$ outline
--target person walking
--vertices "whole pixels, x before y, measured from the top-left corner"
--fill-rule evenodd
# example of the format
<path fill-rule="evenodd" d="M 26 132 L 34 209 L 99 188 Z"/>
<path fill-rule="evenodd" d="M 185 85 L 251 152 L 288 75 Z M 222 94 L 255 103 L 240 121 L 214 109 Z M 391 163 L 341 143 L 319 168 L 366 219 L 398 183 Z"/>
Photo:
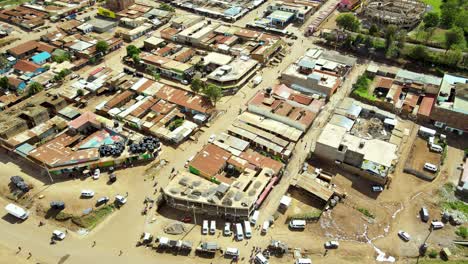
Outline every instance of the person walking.
<path fill-rule="evenodd" d="M 120 256 L 124 253 L 123 252 L 121 249 L 119 252 L 119 256 Z"/>
<path fill-rule="evenodd" d="M 92 247 L 95 247 L 96 245 L 96 241 L 93 241 L 93 243 Z"/>

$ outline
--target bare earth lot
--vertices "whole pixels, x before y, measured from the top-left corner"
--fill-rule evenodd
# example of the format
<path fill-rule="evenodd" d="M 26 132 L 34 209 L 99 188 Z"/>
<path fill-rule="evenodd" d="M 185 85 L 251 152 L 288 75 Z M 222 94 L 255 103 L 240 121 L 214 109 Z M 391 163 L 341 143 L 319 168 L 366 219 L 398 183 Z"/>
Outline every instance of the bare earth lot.
<path fill-rule="evenodd" d="M 419 137 L 416 137 L 408 159 L 411 168 L 416 170 L 423 171 L 426 173 L 430 174 L 432 173 L 422 168 L 426 162 L 439 166 L 441 158 L 441 154 L 434 152 L 429 149 L 427 141 Z"/>

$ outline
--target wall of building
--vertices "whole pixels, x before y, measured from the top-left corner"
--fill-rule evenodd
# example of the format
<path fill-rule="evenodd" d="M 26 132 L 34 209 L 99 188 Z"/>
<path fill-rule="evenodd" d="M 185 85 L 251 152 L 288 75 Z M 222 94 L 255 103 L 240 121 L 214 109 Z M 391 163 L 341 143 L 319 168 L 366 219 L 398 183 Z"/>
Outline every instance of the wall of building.
<path fill-rule="evenodd" d="M 298 129 L 302 131 L 306 131 L 308 127 L 305 125 L 295 120 L 293 120 L 285 116 L 275 114 L 275 113 L 271 112 L 271 109 L 266 108 L 257 106 L 258 105 L 249 104 L 248 107 L 248 111 L 261 115 L 280 122 L 290 126 Z"/>

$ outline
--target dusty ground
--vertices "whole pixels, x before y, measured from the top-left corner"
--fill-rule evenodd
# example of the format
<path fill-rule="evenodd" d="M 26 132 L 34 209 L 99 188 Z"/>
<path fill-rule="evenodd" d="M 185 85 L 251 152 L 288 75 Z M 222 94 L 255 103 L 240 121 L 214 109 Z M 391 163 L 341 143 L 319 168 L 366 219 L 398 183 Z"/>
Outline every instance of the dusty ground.
<path fill-rule="evenodd" d="M 4 153 L 0 153 L 0 184 L 3 188 L 11 175 L 20 174 L 35 185 L 34 194 L 44 193 L 45 198 L 37 203 L 47 203 L 52 199 L 66 199 L 75 210 L 81 210 L 94 204 L 94 200 L 79 200 L 77 196 L 82 187 L 92 188 L 97 192 L 96 196 L 107 195 L 111 197 L 116 193 L 129 192 L 128 203 L 85 236 L 71 231 L 65 241 L 52 246 L 48 244 L 51 232 L 57 227 L 51 222 L 40 228 L 36 225 L 42 219 L 33 214 L 27 221 L 17 224 L 0 220 L 0 245 L 6 246 L 7 250 L 0 249 L 0 262 L 15 263 L 14 251 L 18 246 L 38 257 L 42 263 L 95 263 L 97 259 L 101 263 L 153 263 L 157 261 L 163 263 L 226 263 L 230 261 L 218 256 L 213 259 L 198 258 L 192 254 L 188 257 L 175 256 L 169 253 L 159 253 L 143 247 L 134 247 L 141 233 L 147 231 L 156 236 L 165 236 L 192 241 L 195 246 L 201 241 L 217 241 L 221 247 L 232 246 L 240 248 L 242 259 L 241 263 L 246 263 L 253 246 L 265 247 L 271 238 L 282 240 L 292 248 L 300 248 L 313 258 L 314 263 L 375 263 L 376 251 L 373 244 L 385 252 L 396 257 L 414 256 L 414 245 L 403 243 L 396 235 L 399 229 L 405 229 L 419 241 L 424 234 L 426 225 L 421 225 L 416 215 L 421 204 L 431 203 L 425 200 L 447 180 L 452 178 L 451 173 L 461 154 L 459 149 L 449 148 L 448 157 L 454 158 L 444 166 L 441 176 L 431 183 L 420 180 L 413 176 L 402 173 L 402 163 L 398 164 L 390 189 L 378 195 L 370 191 L 371 183 L 341 172 L 333 181 L 348 193 L 348 198 L 325 216 L 320 222 L 309 225 L 304 232 L 292 232 L 280 220 L 271 228 L 266 236 L 261 236 L 259 230 L 254 230 L 252 239 L 247 242 L 234 242 L 231 237 L 227 238 L 220 236 L 223 223 L 219 220 L 217 234 L 213 236 L 202 236 L 199 225 L 204 216 L 197 217 L 197 225 L 186 224 L 190 231 L 186 234 L 175 236 L 165 235 L 162 230 L 169 223 L 188 214 L 165 208 L 158 212 L 152 210 L 146 215 L 141 214 L 144 197 L 156 198 L 154 182 L 147 171 L 149 165 L 117 172 L 118 180 L 115 185 L 107 186 L 103 181 L 81 180 L 64 181 L 50 185 L 47 176 L 26 164 L 17 162 Z M 297 28 L 298 39 L 290 49 L 289 55 L 277 66 L 263 69 L 264 81 L 255 89 L 248 87 L 241 89 L 236 96 L 222 98 L 217 107 L 224 113 L 200 135 L 197 142 L 187 142 L 176 148 L 165 148 L 162 157 L 170 162 L 165 168 L 150 170 L 157 175 L 158 188 L 168 183 L 171 168 L 182 169 L 186 159 L 201 149 L 211 134 L 223 132 L 238 114 L 239 109 L 258 90 L 276 84 L 278 73 L 303 54 L 305 48 L 314 47 L 310 39 L 304 39 Z M 325 107 L 303 140 L 298 146 L 288 166 L 286 175 L 279 185 L 275 186 L 261 210 L 259 224 L 276 211 L 278 203 L 288 186 L 288 179 L 301 168 L 304 160 L 335 105 L 348 93 L 352 83 L 366 69 L 366 64 L 360 64 L 352 71 L 344 85 Z M 103 63 L 120 71 L 123 66 L 119 61 L 125 52 L 123 48 L 108 55 Z M 430 237 L 434 244 L 446 241 L 454 236 L 451 228 L 432 233 Z M 340 249 L 326 253 L 322 244 L 328 240 L 342 238 Z M 292 256 L 288 255 L 283 258 L 272 258 L 270 263 L 292 263 Z M 364 208 L 375 215 L 375 220 L 364 217 L 356 208 Z M 256 15 L 252 12 L 235 24 L 243 25 Z M 298 199 L 296 205 L 299 210 L 307 209 L 307 204 Z M 86 67 L 79 72 L 84 75 L 95 67 Z M 402 150 L 402 158 L 407 158 L 409 147 Z M 8 202 L 0 198 L 0 205 L 4 206 Z M 420 195 L 410 198 L 423 191 L 429 195 Z M 431 207 L 431 214 L 437 214 L 436 209 Z M 268 4 L 264 4 L 259 10 L 264 10 Z M 98 244 L 93 247 L 93 240 Z M 27 263 L 37 263 L 31 260 Z M 372 239 L 370 244 L 367 239 Z"/>
<path fill-rule="evenodd" d="M 441 160 L 441 154 L 431 151 L 428 146 L 428 142 L 424 139 L 417 136 L 412 147 L 408 162 L 411 168 L 416 170 L 423 171 L 430 174 L 431 172 L 422 168 L 426 162 L 431 163 L 439 167 Z"/>

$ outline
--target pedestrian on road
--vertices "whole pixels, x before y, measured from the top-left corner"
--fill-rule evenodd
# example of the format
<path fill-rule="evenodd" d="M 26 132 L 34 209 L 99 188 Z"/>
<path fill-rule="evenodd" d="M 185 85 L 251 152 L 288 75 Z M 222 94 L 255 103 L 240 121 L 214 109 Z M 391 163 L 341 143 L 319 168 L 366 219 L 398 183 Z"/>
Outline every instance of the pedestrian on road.
<path fill-rule="evenodd" d="M 119 255 L 120 256 L 124 253 L 122 252 L 124 251 L 120 250 Z"/>
<path fill-rule="evenodd" d="M 18 253 L 21 252 L 22 249 L 21 246 L 18 246 Z"/>
<path fill-rule="evenodd" d="M 65 233 L 66 234 L 68 234 L 68 230 L 66 228 Z"/>
<path fill-rule="evenodd" d="M 126 192 L 126 197 L 128 197 L 128 192 Z"/>
<path fill-rule="evenodd" d="M 96 245 L 96 241 L 93 241 L 93 243 L 92 247 L 95 247 Z"/>
<path fill-rule="evenodd" d="M 32 257 L 31 251 L 30 253 L 29 251 L 28 258 L 28 259 Z"/>

